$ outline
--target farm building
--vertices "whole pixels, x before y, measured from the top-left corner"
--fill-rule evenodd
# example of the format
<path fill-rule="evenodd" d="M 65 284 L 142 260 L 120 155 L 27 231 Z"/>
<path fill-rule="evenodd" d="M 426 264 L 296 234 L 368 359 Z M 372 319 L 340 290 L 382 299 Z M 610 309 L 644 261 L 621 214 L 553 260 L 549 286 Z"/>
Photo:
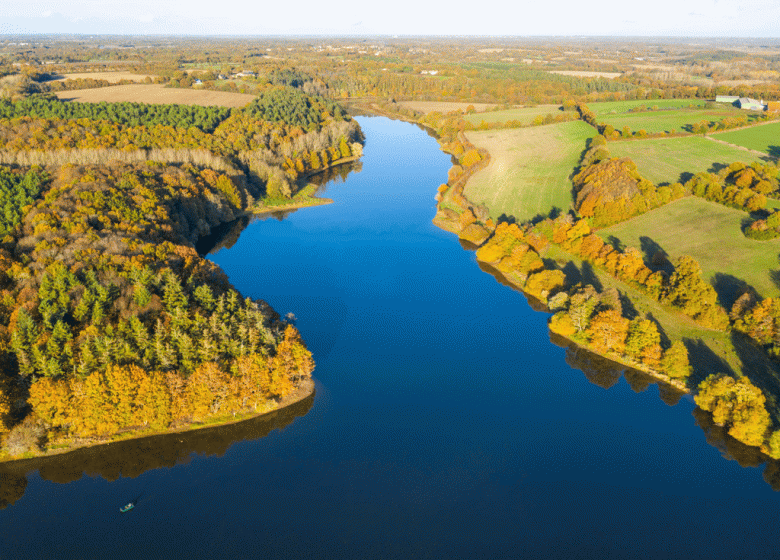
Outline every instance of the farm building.
<path fill-rule="evenodd" d="M 763 101 L 758 101 L 754 99 L 750 98 L 739 98 L 738 102 L 740 109 L 753 110 L 757 110 L 764 111 L 764 105 Z"/>
<path fill-rule="evenodd" d="M 734 103 L 739 100 L 738 96 L 717 95 L 716 98 L 716 102 L 730 103 Z"/>

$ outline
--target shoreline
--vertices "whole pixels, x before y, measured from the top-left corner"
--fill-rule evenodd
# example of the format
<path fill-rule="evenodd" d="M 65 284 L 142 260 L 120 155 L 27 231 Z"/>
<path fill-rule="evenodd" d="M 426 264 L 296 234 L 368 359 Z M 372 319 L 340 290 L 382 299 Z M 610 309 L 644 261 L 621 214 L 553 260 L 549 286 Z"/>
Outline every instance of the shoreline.
<path fill-rule="evenodd" d="M 75 444 L 64 447 L 58 447 L 62 444 L 54 443 L 55 447 L 36 453 L 26 453 L 20 456 L 11 457 L 7 456 L 0 457 L 0 464 L 20 463 L 26 460 L 32 460 L 66 455 L 79 450 L 98 447 L 124 441 L 137 440 L 163 435 L 190 432 L 211 428 L 226 426 L 260 418 L 266 415 L 274 414 L 309 397 L 315 393 L 315 382 L 312 377 L 303 381 L 299 387 L 292 393 L 279 401 L 275 407 L 261 412 L 250 412 L 245 414 L 228 417 L 215 416 L 213 421 L 209 420 L 198 423 L 190 423 L 163 430 L 147 430 L 141 429 L 99 438 L 87 438 L 74 440 Z"/>

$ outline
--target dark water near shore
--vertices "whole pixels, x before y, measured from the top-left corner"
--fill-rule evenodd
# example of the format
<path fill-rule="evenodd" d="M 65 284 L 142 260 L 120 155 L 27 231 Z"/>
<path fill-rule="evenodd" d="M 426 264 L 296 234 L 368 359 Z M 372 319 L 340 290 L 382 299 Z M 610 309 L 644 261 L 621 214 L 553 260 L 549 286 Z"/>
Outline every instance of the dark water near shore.
<path fill-rule="evenodd" d="M 317 396 L 276 418 L 245 427 L 216 428 L 201 437 L 173 436 L 146 445 L 118 444 L 115 451 L 91 451 L 82 457 L 53 459 L 33 469 L 0 467 L 0 525 L 0 559 L 23 558 L 566 558 L 776 558 L 780 497 L 762 477 L 764 466 L 747 450 L 722 439 L 705 415 L 693 416 L 694 404 L 636 374 L 625 375 L 595 357 L 551 344 L 544 313 L 534 312 L 523 297 L 481 270 L 455 236 L 432 225 L 435 188 L 445 180 L 450 161 L 433 139 L 415 126 L 382 118 L 360 118 L 367 140 L 362 170 L 325 186 L 334 203 L 252 222 L 211 255 L 243 294 L 266 299 L 281 315 L 291 311 L 316 360 Z M 137 509 L 122 516 L 117 508 L 140 495 Z"/>

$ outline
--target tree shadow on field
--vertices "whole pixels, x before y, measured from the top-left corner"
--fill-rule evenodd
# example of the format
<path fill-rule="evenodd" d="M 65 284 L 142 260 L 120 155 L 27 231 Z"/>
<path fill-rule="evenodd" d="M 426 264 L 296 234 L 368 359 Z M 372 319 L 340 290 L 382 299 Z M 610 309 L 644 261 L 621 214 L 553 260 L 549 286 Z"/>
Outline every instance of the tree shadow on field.
<path fill-rule="evenodd" d="M 767 153 L 773 158 L 780 158 L 780 146 L 770 145 L 768 148 Z"/>
<path fill-rule="evenodd" d="M 733 330 L 731 336 L 731 341 L 738 357 L 742 364 L 742 373 L 747 376 L 754 385 L 760 388 L 766 397 L 771 410 L 776 410 L 778 403 L 777 399 L 780 394 L 780 364 L 770 358 L 764 350 L 756 345 L 747 335 Z"/>
<path fill-rule="evenodd" d="M 498 218 L 498 223 L 502 223 L 513 224 L 517 222 L 516 218 L 513 216 L 505 214 L 507 213 L 502 213 Z"/>
<path fill-rule="evenodd" d="M 613 235 L 609 235 L 607 238 L 607 243 L 611 245 L 615 250 L 620 251 L 625 251 L 626 247 L 624 243 L 617 237 Z"/>
<path fill-rule="evenodd" d="M 660 270 L 665 272 L 670 275 L 674 272 L 674 267 L 669 260 L 667 252 L 654 240 L 647 236 L 640 236 L 640 248 L 644 254 L 644 259 L 646 266 L 655 272 Z"/>
<path fill-rule="evenodd" d="M 548 219 L 554 220 L 562 214 L 562 210 L 558 206 L 554 206 L 547 215 L 542 214 L 538 213 L 530 220 L 533 225 L 535 225 Z"/>
<path fill-rule="evenodd" d="M 590 284 L 599 292 L 603 291 L 603 287 L 589 262 L 583 262 L 580 268 L 573 261 L 569 261 L 561 270 L 565 274 L 566 278 L 567 284 L 572 285 L 580 283 L 584 285 Z"/>
<path fill-rule="evenodd" d="M 728 168 L 728 165 L 723 163 L 717 162 L 713 162 L 713 164 L 706 170 L 710 173 L 714 173 L 716 174 L 718 173 L 724 169 Z"/>
<path fill-rule="evenodd" d="M 730 365 L 722 358 L 716 354 L 700 339 L 696 340 L 686 338 L 682 339 L 688 351 L 690 364 L 693 370 L 688 382 L 689 386 L 694 387 L 698 386 L 707 376 L 713 373 L 722 373 L 734 377 L 736 375 Z"/>
<path fill-rule="evenodd" d="M 667 348 L 671 345 L 671 341 L 665 332 L 660 322 L 656 319 L 652 313 L 647 312 L 645 315 L 646 319 L 652 322 L 656 325 L 658 332 L 660 336 L 660 342 L 663 348 Z"/>
<path fill-rule="evenodd" d="M 732 275 L 721 273 L 716 273 L 713 282 L 713 286 L 718 295 L 718 301 L 728 312 L 733 306 L 737 299 L 746 293 L 751 293 L 758 300 L 763 299 L 757 291 L 745 281 Z"/>
<path fill-rule="evenodd" d="M 694 177 L 694 173 L 690 172 L 681 172 L 679 176 L 678 182 L 684 185 L 687 182 Z"/>
<path fill-rule="evenodd" d="M 779 288 L 780 288 L 780 269 L 776 270 L 770 270 L 769 273 L 770 278 L 775 286 Z"/>

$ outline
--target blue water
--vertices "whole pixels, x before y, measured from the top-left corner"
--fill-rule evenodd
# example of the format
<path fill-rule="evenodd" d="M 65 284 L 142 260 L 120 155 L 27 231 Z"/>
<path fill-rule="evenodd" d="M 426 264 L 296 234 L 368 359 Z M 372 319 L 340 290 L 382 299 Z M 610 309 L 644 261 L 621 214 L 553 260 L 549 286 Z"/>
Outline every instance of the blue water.
<path fill-rule="evenodd" d="M 762 467 L 743 468 L 709 444 L 692 416 L 693 404 L 685 398 L 673 407 L 663 403 L 655 384 L 637 394 L 624 378 L 606 391 L 566 364 L 566 350 L 550 343 L 545 314 L 532 311 L 525 298 L 482 271 L 454 235 L 433 226 L 435 188 L 445 180 L 450 161 L 432 138 L 415 126 L 379 118 L 359 118 L 367 139 L 362 170 L 326 187 L 332 204 L 250 223 L 233 246 L 210 255 L 243 294 L 267 300 L 281 315 L 291 311 L 316 361 L 317 392 L 310 410 L 264 438 L 240 440 L 215 454 L 193 453 L 180 463 L 126 476 L 90 476 L 91 470 L 67 484 L 48 481 L 45 471 L 30 473 L 24 495 L 0 513 L 0 558 L 490 558 L 624 559 L 629 558 L 777 558 L 777 524 L 780 517 L 780 498 L 762 478 Z M 144 497 L 131 513 L 120 515 L 117 509 L 142 491 Z"/>

